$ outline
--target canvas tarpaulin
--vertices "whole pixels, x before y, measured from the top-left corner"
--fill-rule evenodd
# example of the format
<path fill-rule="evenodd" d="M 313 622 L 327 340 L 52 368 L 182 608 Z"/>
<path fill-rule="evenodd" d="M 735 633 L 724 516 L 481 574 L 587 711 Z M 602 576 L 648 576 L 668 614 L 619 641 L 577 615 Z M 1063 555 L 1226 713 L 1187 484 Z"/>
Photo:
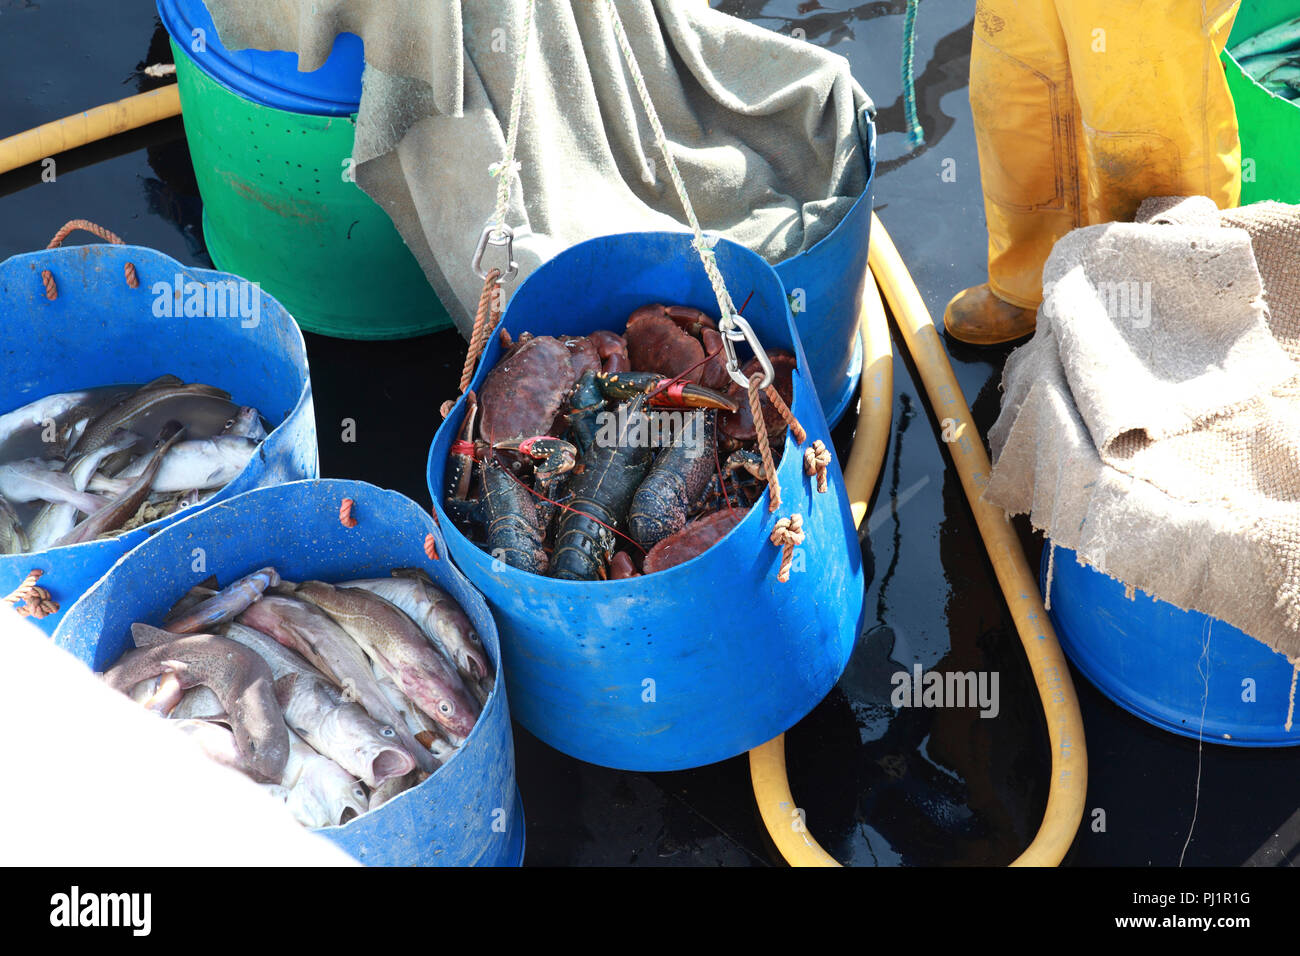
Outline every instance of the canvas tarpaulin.
<path fill-rule="evenodd" d="M 1300 206 L 1266 203 L 1220 212 L 1208 198 L 1147 200 L 1134 222 L 1078 228 L 1058 241 L 1044 269 L 1044 300 L 1033 339 L 1010 356 L 1004 370 L 1002 412 L 989 434 L 995 464 L 984 496 L 1010 513 L 1026 513 L 1054 544 L 1075 550 L 1080 560 L 1162 600 L 1225 620 L 1293 659 L 1300 655 Z"/>
<path fill-rule="evenodd" d="M 502 158 L 524 8 L 523 0 L 206 0 L 222 43 L 231 49 L 293 50 L 301 72 L 320 68 L 340 31 L 355 33 L 363 39 L 366 62 L 353 157 L 357 183 L 388 212 L 463 333 L 468 331 L 483 283 L 469 268 L 472 255 L 495 203 L 496 184 L 487 167 Z M 835 227 L 866 187 L 868 172 L 862 114 L 871 106 L 842 57 L 709 9 L 704 0 L 619 0 L 618 9 L 703 228 L 746 245 L 775 264 L 811 247 Z M 520 164 L 506 221 L 515 231 L 514 253 L 521 269 L 506 293 L 540 264 L 579 240 L 620 232 L 685 228 L 685 217 L 616 44 L 605 0 L 537 0 L 523 93 L 517 160 Z"/>

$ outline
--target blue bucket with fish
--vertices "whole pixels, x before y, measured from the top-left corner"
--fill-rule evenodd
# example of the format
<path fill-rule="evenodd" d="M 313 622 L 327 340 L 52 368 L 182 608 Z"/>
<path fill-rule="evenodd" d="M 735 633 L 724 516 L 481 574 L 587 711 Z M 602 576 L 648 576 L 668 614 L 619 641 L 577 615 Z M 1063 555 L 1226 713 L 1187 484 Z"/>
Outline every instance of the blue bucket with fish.
<path fill-rule="evenodd" d="M 204 505 L 211 505 L 253 488 L 316 476 L 318 469 L 316 431 L 304 339 L 292 319 L 278 303 L 255 286 L 229 274 L 192 268 L 156 251 L 131 245 L 95 244 L 16 255 L 0 263 L 0 314 L 4 314 L 4 341 L 0 348 L 0 415 L 47 396 L 100 386 L 145 383 L 167 373 L 226 390 L 236 403 L 258 408 L 270 431 L 241 472 Z M 64 611 L 124 554 L 185 512 L 179 512 L 117 536 L 30 553 L 0 555 L 0 596 L 12 593 L 34 569 L 42 572 L 40 583 Z M 35 621 L 48 634 L 59 624 L 60 612 Z"/>
<path fill-rule="evenodd" d="M 778 468 L 783 503 L 777 513 L 769 513 L 767 489 L 731 532 L 697 557 L 657 573 L 620 580 L 567 581 L 524 572 L 495 559 L 458 530 L 442 505 L 448 454 L 462 426 L 468 400 L 459 398 L 435 437 L 429 457 L 429 488 L 453 558 L 486 597 L 502 636 L 504 668 L 516 719 L 544 742 L 579 759 L 618 769 L 665 771 L 700 766 L 738 755 L 786 730 L 810 711 L 837 682 L 861 628 L 864 594 L 861 554 L 838 463 L 830 462 L 828 492 L 819 493 L 803 468 L 803 450 L 816 439 L 832 444 L 780 278 L 759 255 L 721 239 L 715 249 L 719 266 L 737 303 L 750 298 L 744 313 L 765 349 L 786 349 L 795 355 L 792 410 L 809 434 L 803 447 L 788 438 Z M 651 302 L 671 303 L 717 314 L 714 294 L 687 233 L 634 233 L 596 238 L 571 247 L 537 269 L 516 291 L 499 325 L 517 339 L 523 332 L 563 337 L 619 328 L 631 312 Z M 776 580 L 783 552 L 768 540 L 779 518 L 801 513 L 806 535 L 787 583 Z M 492 336 L 470 388 L 477 390 L 502 353 L 498 334 Z"/>
<path fill-rule="evenodd" d="M 253 490 L 169 526 L 126 555 L 65 614 L 54 642 L 100 672 L 133 647 L 130 629 L 133 622 L 159 624 L 175 601 L 211 573 L 224 585 L 268 565 L 287 579 L 335 581 L 388 576 L 392 568 L 421 568 L 462 606 L 489 654 L 498 677 L 478 719 L 459 751 L 422 783 L 344 825 L 316 830 L 365 864 L 403 866 L 519 866 L 524 852 L 524 819 L 515 783 L 515 761 L 497 630 L 482 596 L 447 559 L 447 543 L 428 513 L 401 494 L 356 481 L 315 479 Z M 339 516 L 343 499 L 352 499 L 355 527 L 345 527 Z M 432 535 L 436 561 L 424 549 L 427 535 Z"/>
<path fill-rule="evenodd" d="M 866 186 L 848 213 L 828 235 L 809 249 L 774 266 L 791 301 L 796 326 L 827 422 L 834 427 L 854 402 L 862 369 L 863 347 L 859 333 L 862 303 L 868 277 L 867 263 L 876 155 L 876 129 L 866 109 L 859 116 L 861 158 L 866 166 Z"/>
<path fill-rule="evenodd" d="M 1279 747 L 1300 745 L 1300 725 L 1294 712 L 1296 668 L 1281 654 L 1229 624 L 1196 611 L 1184 610 L 1139 591 L 1129 600 L 1124 584 L 1095 568 L 1077 563 L 1075 551 L 1057 546 L 1050 581 L 1050 615 L 1066 654 L 1083 675 L 1116 704 L 1150 724 L 1183 736 L 1237 747 Z M 1044 549 L 1040 577 L 1046 594 L 1051 545 Z"/>

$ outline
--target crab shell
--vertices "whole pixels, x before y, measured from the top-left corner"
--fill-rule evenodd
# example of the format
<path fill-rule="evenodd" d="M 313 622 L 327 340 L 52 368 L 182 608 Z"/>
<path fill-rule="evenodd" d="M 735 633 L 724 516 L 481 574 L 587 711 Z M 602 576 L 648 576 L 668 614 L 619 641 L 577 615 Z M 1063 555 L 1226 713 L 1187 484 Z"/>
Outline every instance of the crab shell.
<path fill-rule="evenodd" d="M 725 394 L 739 405 L 737 412 L 724 412 L 720 414 L 718 422 L 721 432 L 728 437 L 737 441 L 746 442 L 755 440 L 757 436 L 748 401 L 747 390 L 733 381 Z M 793 373 L 796 366 L 794 354 L 784 350 L 769 350 L 767 354 L 773 366 L 774 374 L 773 383 L 786 405 L 791 406 L 793 399 Z M 775 440 L 776 435 L 784 435 L 785 424 L 780 414 L 771 403 L 762 399 L 763 414 L 769 437 Z M 742 375 L 749 377 L 762 370 L 758 358 L 753 358 L 742 368 Z"/>
<path fill-rule="evenodd" d="M 688 523 L 685 527 L 664 539 L 654 546 L 645 557 L 643 565 L 645 574 L 650 574 L 670 568 L 690 560 L 706 551 L 719 541 L 746 516 L 747 510 L 736 508 L 725 508 Z"/>
<path fill-rule="evenodd" d="M 530 336 L 525 334 L 489 372 L 479 390 L 480 433 L 489 443 L 547 433 L 559 413 L 566 398 L 580 375 L 570 351 L 562 340 L 549 336 Z"/>
<path fill-rule="evenodd" d="M 639 308 L 629 316 L 626 332 L 628 354 L 633 370 L 655 372 L 672 377 L 681 377 L 683 381 L 717 389 L 725 387 L 727 380 L 721 338 L 712 319 L 697 309 L 679 306 L 667 306 L 657 303 Z M 705 363 L 706 350 L 712 357 Z"/>

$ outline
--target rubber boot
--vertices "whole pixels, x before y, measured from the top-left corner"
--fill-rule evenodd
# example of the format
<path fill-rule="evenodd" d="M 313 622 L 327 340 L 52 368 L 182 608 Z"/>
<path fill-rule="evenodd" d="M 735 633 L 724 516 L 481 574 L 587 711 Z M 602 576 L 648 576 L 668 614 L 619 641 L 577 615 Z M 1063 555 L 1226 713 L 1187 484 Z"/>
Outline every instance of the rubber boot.
<path fill-rule="evenodd" d="M 948 303 L 944 313 L 944 326 L 948 335 L 966 344 L 985 346 L 1001 344 L 1023 338 L 1033 333 L 1036 323 L 1036 310 L 1019 307 L 998 297 L 987 283 L 961 291 Z"/>

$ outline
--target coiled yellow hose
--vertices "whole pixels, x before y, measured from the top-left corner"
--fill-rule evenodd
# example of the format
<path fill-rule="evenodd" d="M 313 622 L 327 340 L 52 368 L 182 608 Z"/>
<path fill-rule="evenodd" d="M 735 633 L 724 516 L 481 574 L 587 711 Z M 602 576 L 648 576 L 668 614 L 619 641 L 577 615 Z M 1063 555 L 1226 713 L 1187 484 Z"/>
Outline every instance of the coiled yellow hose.
<path fill-rule="evenodd" d="M 1087 759 L 1082 722 L 1068 668 L 1015 532 L 1003 512 L 980 497 L 991 465 L 926 305 L 883 225 L 873 213 L 869 265 L 892 310 L 904 343 L 915 362 L 936 415 L 955 422 L 948 447 L 1031 666 L 1047 721 L 1053 760 L 1047 808 L 1035 839 L 1012 866 L 1053 866 L 1059 864 L 1071 845 L 1083 815 L 1087 781 Z M 860 320 L 865 356 L 857 430 L 845 477 L 855 522 L 860 525 L 881 468 L 888 437 L 892 399 L 892 359 L 887 322 L 878 292 L 869 283 Z M 793 866 L 834 866 L 839 864 L 811 837 L 788 787 L 783 735 L 749 752 L 751 775 L 756 801 L 768 832 L 784 858 Z"/>

